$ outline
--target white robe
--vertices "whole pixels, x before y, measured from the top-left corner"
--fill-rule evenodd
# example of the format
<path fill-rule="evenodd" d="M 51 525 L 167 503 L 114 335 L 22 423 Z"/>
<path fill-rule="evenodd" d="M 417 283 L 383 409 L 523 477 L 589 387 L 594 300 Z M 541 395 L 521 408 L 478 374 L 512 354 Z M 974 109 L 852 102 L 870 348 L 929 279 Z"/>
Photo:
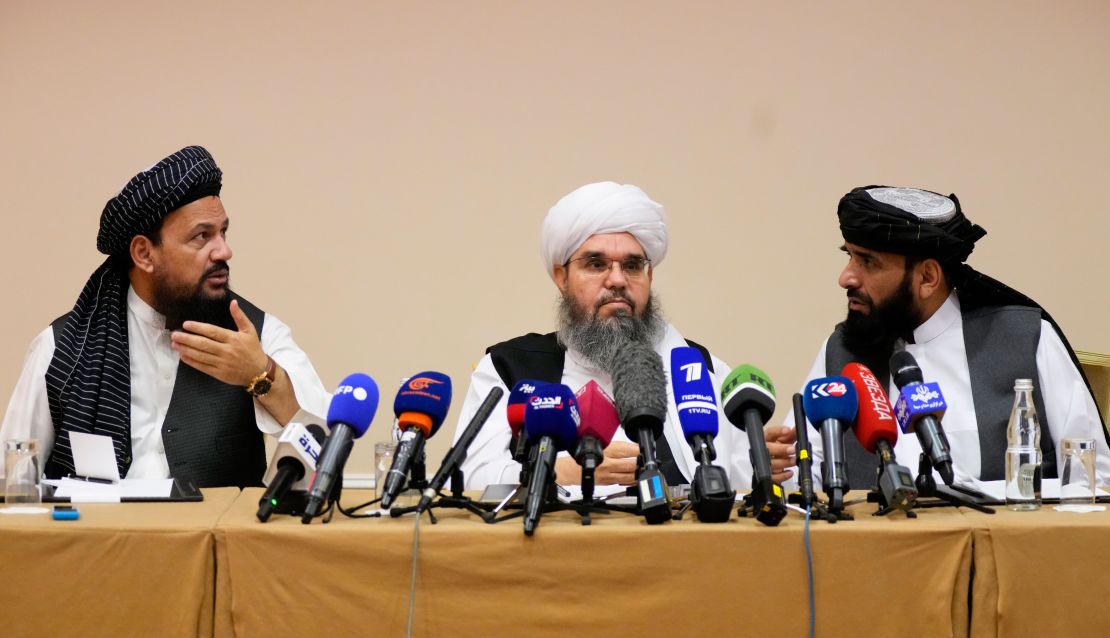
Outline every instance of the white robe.
<path fill-rule="evenodd" d="M 130 361 L 132 462 L 126 478 L 170 478 L 170 473 L 161 434 L 162 425 L 171 399 L 180 357 L 170 346 L 171 331 L 164 329 L 165 319 L 129 288 L 127 296 L 128 345 Z M 55 432 L 49 408 L 45 376 L 55 350 L 53 329 L 48 326 L 32 342 L 20 377 L 13 392 L 0 431 L 0 440 L 19 439 L 38 439 L 40 447 L 40 467 L 44 467 L 53 447 Z M 293 341 L 289 328 L 277 318 L 266 314 L 260 338 L 262 348 L 288 375 L 301 410 L 292 419 L 297 422 L 323 424 L 330 398 L 307 356 Z M 254 412 L 259 430 L 269 435 L 277 435 L 283 428 L 256 399 Z M 0 477 L 4 461 L 0 458 Z"/>

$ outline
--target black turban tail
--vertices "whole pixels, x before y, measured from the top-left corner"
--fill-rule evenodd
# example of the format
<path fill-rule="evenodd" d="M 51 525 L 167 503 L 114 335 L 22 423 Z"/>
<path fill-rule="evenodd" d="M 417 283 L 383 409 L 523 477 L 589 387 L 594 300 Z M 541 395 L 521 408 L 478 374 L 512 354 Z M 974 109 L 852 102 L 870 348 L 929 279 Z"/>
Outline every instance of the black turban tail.
<path fill-rule="evenodd" d="M 1091 386 L 1073 349 L 1059 325 L 1045 309 L 1026 295 L 964 263 L 974 249 L 975 242 L 987 234 L 986 230 L 970 221 L 963 213 L 958 198 L 952 193 L 948 197 L 955 205 L 955 214 L 950 220 L 935 224 L 923 221 L 911 213 L 873 198 L 867 191 L 884 186 L 872 185 L 853 189 L 841 199 L 838 208 L 840 227 L 845 241 L 873 250 L 936 259 L 948 268 L 959 294 L 961 306 L 966 309 L 990 306 L 1013 305 L 1032 307 L 1040 310 L 1044 319 L 1055 329 L 1093 397 Z"/>
<path fill-rule="evenodd" d="M 222 173 L 209 152 L 200 146 L 189 146 L 171 155 L 131 179 L 118 195 L 107 202 L 101 216 L 96 248 L 109 257 L 89 278 L 58 334 L 54 354 L 46 374 L 48 401 L 56 436 L 52 455 L 46 466 L 48 477 L 55 478 L 74 470 L 69 431 L 109 435 L 113 440 L 120 477 L 125 476 L 130 463 L 130 375 L 126 299 L 129 282 L 126 265 L 132 237 L 151 232 L 168 213 L 202 197 L 219 194 L 222 183 Z"/>

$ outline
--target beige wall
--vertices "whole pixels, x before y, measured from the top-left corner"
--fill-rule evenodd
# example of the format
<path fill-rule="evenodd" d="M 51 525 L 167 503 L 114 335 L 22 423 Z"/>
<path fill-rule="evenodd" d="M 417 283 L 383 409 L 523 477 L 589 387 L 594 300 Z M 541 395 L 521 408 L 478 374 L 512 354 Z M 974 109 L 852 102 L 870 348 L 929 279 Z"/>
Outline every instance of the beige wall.
<path fill-rule="evenodd" d="M 0 193 L 5 206 L 0 394 L 8 396 L 32 336 L 69 307 L 100 258 L 93 245 L 102 204 L 134 173 L 186 143 L 206 144 L 225 171 L 224 201 L 232 219 L 233 277 L 237 290 L 290 324 L 329 387 L 355 369 L 372 374 L 382 387 L 383 404 L 366 440 L 384 439 L 398 379 L 425 368 L 450 373 L 458 397 L 447 430 L 432 442 L 433 466 L 445 452 L 471 367 L 491 342 L 552 327 L 554 291 L 537 257 L 539 220 L 560 196 L 582 183 L 607 178 L 639 185 L 667 207 L 673 244 L 654 281 L 670 318 L 685 334 L 706 344 L 732 366 L 748 361 L 764 367 L 778 384 L 780 406 L 801 383 L 820 342 L 844 310 L 834 204 L 852 186 L 874 183 L 917 185 L 959 195 L 970 217 L 989 230 L 970 263 L 1028 293 L 1055 314 L 1077 348 L 1108 353 L 1106 274 L 1110 203 L 1110 4 L 1101 2 L 847 3 L 531 3 L 17 2 L 0 2 Z M 356 445 L 352 470 L 367 471 L 370 444 Z"/>

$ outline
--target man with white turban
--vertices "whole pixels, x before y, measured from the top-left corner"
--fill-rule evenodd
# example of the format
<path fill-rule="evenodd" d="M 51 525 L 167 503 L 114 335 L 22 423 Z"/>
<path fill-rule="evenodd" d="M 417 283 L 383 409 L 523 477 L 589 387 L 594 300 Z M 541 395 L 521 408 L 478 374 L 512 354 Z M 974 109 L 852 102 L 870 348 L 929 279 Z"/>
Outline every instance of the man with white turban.
<path fill-rule="evenodd" d="M 509 448 L 512 435 L 506 413 L 509 389 L 522 379 L 564 384 L 576 391 L 593 379 L 612 397 L 611 369 L 615 354 L 630 345 L 647 344 L 659 354 L 665 370 L 669 370 L 671 349 L 690 345 L 700 350 L 710 369 L 714 389 L 719 389 L 730 368 L 700 345 L 686 339 L 663 318 L 651 289 L 653 273 L 666 256 L 668 240 L 665 210 L 636 186 L 602 182 L 583 186 L 561 199 L 548 213 L 541 228 L 541 255 L 544 267 L 560 293 L 557 332 L 545 334 L 532 333 L 491 346 L 474 371 L 455 435 L 456 441 L 492 387 L 500 387 L 507 393 L 471 446 L 463 468 L 467 488 L 476 489 L 492 484 L 517 483 L 521 468 Z M 689 483 L 697 464 L 679 426 L 675 402 L 668 382 L 668 410 L 663 435 L 656 441 L 657 455 L 669 486 Z M 720 416 L 716 463 L 726 469 L 734 488 L 750 488 L 751 474 L 746 437 Z M 597 485 L 630 484 L 634 482 L 639 448 L 620 428 L 605 452 L 605 460 L 594 473 Z M 564 452 L 556 462 L 556 480 L 561 484 L 579 484 L 582 469 Z"/>

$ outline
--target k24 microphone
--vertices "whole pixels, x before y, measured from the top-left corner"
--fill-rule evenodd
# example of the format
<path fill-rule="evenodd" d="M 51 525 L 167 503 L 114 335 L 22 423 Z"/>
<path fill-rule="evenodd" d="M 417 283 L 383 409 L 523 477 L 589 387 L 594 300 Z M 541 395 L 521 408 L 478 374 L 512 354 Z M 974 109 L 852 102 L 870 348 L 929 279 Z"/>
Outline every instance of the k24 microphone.
<path fill-rule="evenodd" d="M 817 426 L 821 434 L 824 456 L 822 467 L 822 482 L 828 501 L 829 510 L 836 513 L 843 511 L 843 497 L 850 487 L 843 444 L 844 433 L 856 416 L 858 401 L 854 387 L 846 377 L 833 376 L 815 379 L 809 382 L 803 395 L 803 405 L 808 418 Z"/>

